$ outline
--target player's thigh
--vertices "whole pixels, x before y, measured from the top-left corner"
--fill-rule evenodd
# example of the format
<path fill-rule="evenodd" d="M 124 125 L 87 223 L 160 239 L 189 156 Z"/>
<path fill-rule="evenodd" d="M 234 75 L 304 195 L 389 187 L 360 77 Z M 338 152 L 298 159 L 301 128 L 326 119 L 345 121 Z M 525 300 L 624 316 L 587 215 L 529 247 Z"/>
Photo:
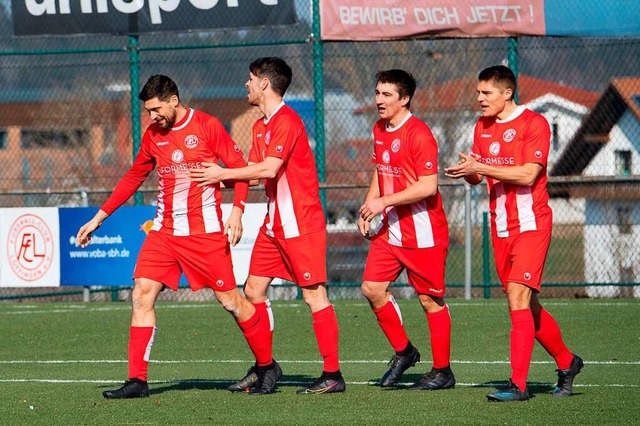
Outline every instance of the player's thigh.
<path fill-rule="evenodd" d="M 521 234 L 516 238 L 511 248 L 511 255 L 512 263 L 510 272 L 508 276 L 508 281 L 519 283 L 528 287 L 535 291 L 540 291 L 545 262 L 546 260 L 551 239 L 551 230 L 539 230 L 535 231 L 528 231 Z"/>
<path fill-rule="evenodd" d="M 374 238 L 371 242 L 369 252 L 366 261 L 363 276 L 363 281 L 367 282 L 382 283 L 395 281 L 403 270 L 403 265 L 397 257 L 393 250 L 393 247 L 381 238 Z"/>
<path fill-rule="evenodd" d="M 326 262 L 326 246 L 327 242 L 325 229 L 293 238 L 285 239 L 277 239 L 277 243 L 286 268 L 295 283 L 302 287 L 314 286 L 327 281 Z"/>
<path fill-rule="evenodd" d="M 181 272 L 178 260 L 174 254 L 168 237 L 156 231 L 150 231 L 145 239 L 138 255 L 135 268 L 132 276 L 136 280 L 143 278 L 159 282 L 175 290 L 178 288 Z"/>
<path fill-rule="evenodd" d="M 227 237 L 219 231 L 214 233 L 175 237 L 172 242 L 174 251 L 191 289 L 196 291 L 206 287 L 223 292 L 236 289 L 237 285 L 233 270 L 233 266 L 230 249 Z"/>
<path fill-rule="evenodd" d="M 448 251 L 448 244 L 440 244 L 433 247 L 409 249 L 400 249 L 398 255 L 406 269 L 409 283 L 419 295 L 429 295 L 438 298 L 444 297 L 446 292 L 445 277 L 446 259 Z"/>
<path fill-rule="evenodd" d="M 262 277 L 267 277 L 272 279 L 278 277 L 290 281 L 294 280 L 285 266 L 281 252 L 281 250 L 278 245 L 276 239 L 268 236 L 261 230 L 258 235 L 254 244 L 251 256 L 249 272 L 249 276 Z"/>

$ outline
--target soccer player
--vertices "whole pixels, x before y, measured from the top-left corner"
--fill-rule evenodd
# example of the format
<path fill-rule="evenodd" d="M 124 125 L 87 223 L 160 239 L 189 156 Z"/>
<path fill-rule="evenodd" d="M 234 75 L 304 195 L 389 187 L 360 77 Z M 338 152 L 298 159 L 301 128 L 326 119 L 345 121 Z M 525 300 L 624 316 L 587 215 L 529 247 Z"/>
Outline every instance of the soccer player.
<path fill-rule="evenodd" d="M 247 167 L 224 169 L 212 163 L 205 163 L 206 169 L 192 169 L 191 178 L 203 185 L 228 180 L 252 180 L 263 179 L 268 200 L 268 210 L 252 253 L 249 275 L 244 290 L 247 297 L 266 320 L 273 321 L 267 291 L 273 279 L 277 277 L 294 282 L 301 288 L 303 299 L 311 310 L 315 334 L 320 354 L 323 358 L 323 372 L 315 382 L 297 391 L 301 394 L 344 392 L 346 386 L 339 367 L 338 344 L 338 320 L 326 292 L 326 222 L 319 196 L 319 187 L 315 163 L 303 123 L 295 111 L 283 102 L 283 97 L 292 80 L 292 70 L 282 58 L 264 57 L 253 61 L 249 67 L 250 73 L 246 86 L 249 104 L 258 107 L 264 116 L 255 122 L 252 132 L 252 146 Z M 249 389 L 252 394 L 272 394 L 282 373 L 276 361 L 272 361 L 272 348 L 270 344 L 268 352 L 269 363 L 257 361 L 244 378 L 228 389 L 234 391 Z M 272 340 L 273 322 L 268 334 Z"/>
<path fill-rule="evenodd" d="M 429 325 L 433 366 L 418 382 L 410 386 L 410 390 L 435 390 L 451 388 L 455 385 L 455 378 L 450 366 L 450 347 L 451 319 L 448 307 L 444 301 L 445 289 L 444 273 L 448 246 L 448 226 L 438 186 L 438 147 L 429 127 L 410 112 L 410 105 L 416 86 L 415 78 L 405 70 L 393 69 L 376 74 L 375 100 L 380 118 L 373 127 L 374 147 L 372 161 L 376 166 L 366 198 L 360 209 L 360 215 L 357 224 L 362 235 L 372 240 L 363 275 L 362 292 L 368 300 L 380 326 L 395 352 L 390 362 L 390 368 L 381 379 L 381 387 L 395 387 L 405 371 L 420 361 L 420 354 L 406 334 L 400 309 L 389 289 L 391 284 L 406 268 L 409 283 L 416 291 Z M 377 215 L 382 215 L 379 229 L 373 229 L 371 222 Z"/>
<path fill-rule="evenodd" d="M 486 396 L 491 401 L 520 401 L 529 399 L 526 382 L 535 339 L 556 360 L 558 380 L 553 395 L 557 397 L 570 396 L 574 379 L 584 365 L 582 359 L 570 351 L 563 341 L 560 329 L 554 318 L 541 306 L 538 297 L 541 287 L 543 269 L 551 238 L 552 226 L 552 210 L 548 204 L 547 179 L 547 161 L 550 144 L 550 126 L 543 116 L 517 104 L 513 99 L 516 88 L 516 78 L 507 66 L 493 66 L 480 71 L 476 97 L 483 113 L 475 125 L 473 144 L 470 155 L 459 153 L 460 159 L 456 165 L 445 169 L 445 175 L 454 178 L 463 178 L 472 185 L 477 185 L 486 177 L 490 204 L 492 240 L 497 272 L 508 301 L 511 322 L 510 345 L 511 376 L 506 386 Z"/>
<path fill-rule="evenodd" d="M 156 315 L 154 305 L 158 295 L 166 286 L 177 291 L 181 273 L 183 271 L 193 292 L 207 287 L 212 289 L 221 305 L 232 314 L 254 354 L 263 352 L 261 347 L 268 343 L 263 336 L 263 318 L 238 290 L 233 272 L 230 245 L 235 245 L 242 236 L 242 216 L 248 191 L 248 182 L 235 181 L 233 209 L 226 223 L 222 224 L 220 184 L 198 186 L 190 180 L 188 169 L 203 167 L 202 163 L 222 160 L 228 167 L 241 167 L 246 165 L 242 152 L 228 134 L 218 119 L 199 111 L 184 107 L 180 101 L 178 89 L 174 81 L 164 75 L 153 75 L 146 83 L 138 96 L 154 121 L 145 131 L 139 152 L 131 168 L 119 182 L 111 195 L 92 219 L 80 228 L 76 239 L 83 248 L 89 243 L 93 232 L 100 227 L 104 220 L 131 197 L 156 167 L 159 177 L 156 215 L 152 227 L 141 248 L 133 274 L 132 315 L 128 348 L 128 379 L 120 389 L 104 391 L 104 398 L 136 398 L 149 396 L 147 381 L 150 351 L 156 335 Z"/>

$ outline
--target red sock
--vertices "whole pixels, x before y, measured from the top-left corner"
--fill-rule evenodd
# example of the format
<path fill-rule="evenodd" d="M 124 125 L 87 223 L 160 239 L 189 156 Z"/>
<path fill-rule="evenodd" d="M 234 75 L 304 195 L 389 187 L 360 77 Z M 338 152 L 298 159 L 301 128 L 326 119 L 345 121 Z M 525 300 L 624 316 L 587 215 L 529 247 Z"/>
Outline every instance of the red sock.
<path fill-rule="evenodd" d="M 451 325 L 451 319 L 449 310 L 446 304 L 443 309 L 435 313 L 426 313 L 430 332 L 430 337 L 433 362 L 433 368 L 444 368 L 450 365 L 450 347 Z"/>
<path fill-rule="evenodd" d="M 273 334 L 274 326 L 274 319 L 271 307 L 271 303 L 269 299 L 266 299 L 265 302 L 255 303 L 253 304 L 257 312 L 260 312 L 261 318 L 262 316 L 269 325 L 269 329 L 272 335 Z"/>
<path fill-rule="evenodd" d="M 407 348 L 409 343 L 409 339 L 405 331 L 402 320 L 402 315 L 400 309 L 392 295 L 390 296 L 388 302 L 383 306 L 381 308 L 375 309 L 373 311 L 383 332 L 392 346 L 395 352 L 400 352 Z"/>
<path fill-rule="evenodd" d="M 535 340 L 534 336 L 535 332 L 533 317 L 532 313 L 530 309 L 510 311 L 511 321 L 510 346 L 510 361 L 512 370 L 511 379 L 516 386 L 522 391 L 526 390 L 526 382 Z"/>
<path fill-rule="evenodd" d="M 130 326 L 130 336 L 128 344 L 128 379 L 136 378 L 147 382 L 148 376 L 148 369 L 150 352 L 154 341 L 157 330 L 155 327 L 138 327 Z"/>
<path fill-rule="evenodd" d="M 542 307 L 538 316 L 534 316 L 535 330 L 535 337 L 538 341 L 555 360 L 559 369 L 566 369 L 570 368 L 573 356 L 572 352 L 567 348 L 562 339 L 561 331 L 554 317 Z"/>
<path fill-rule="evenodd" d="M 261 312 L 256 309 L 256 311 L 250 319 L 242 322 L 237 323 L 243 334 L 256 360 L 257 365 L 261 367 L 266 366 L 272 363 L 272 345 L 271 332 L 269 328 L 269 324 L 265 322 L 265 319 Z"/>
<path fill-rule="evenodd" d="M 338 371 L 340 369 L 339 364 L 338 348 L 339 332 L 337 317 L 335 313 L 334 307 L 331 305 L 321 310 L 312 313 L 313 319 L 313 325 L 320 354 L 323 358 L 324 362 L 323 371 L 329 373 Z"/>

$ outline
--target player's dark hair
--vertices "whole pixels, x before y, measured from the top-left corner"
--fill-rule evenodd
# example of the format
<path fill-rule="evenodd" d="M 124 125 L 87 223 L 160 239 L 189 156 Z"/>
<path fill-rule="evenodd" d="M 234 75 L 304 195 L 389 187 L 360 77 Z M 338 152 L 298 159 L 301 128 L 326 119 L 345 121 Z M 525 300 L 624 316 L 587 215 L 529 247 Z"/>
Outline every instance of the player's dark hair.
<path fill-rule="evenodd" d="M 179 98 L 179 92 L 176 83 L 169 77 L 162 75 L 152 75 L 143 87 L 138 96 L 141 101 L 145 102 L 156 97 L 161 101 L 166 102 L 174 95 Z"/>
<path fill-rule="evenodd" d="M 391 69 L 378 72 L 376 75 L 376 83 L 388 83 L 393 84 L 396 86 L 400 99 L 408 95 L 409 100 L 405 107 L 409 108 L 416 89 L 416 81 L 412 74 L 406 71 L 399 69 Z"/>
<path fill-rule="evenodd" d="M 249 67 L 250 71 L 258 78 L 266 78 L 268 79 L 273 90 L 280 96 L 284 96 L 292 80 L 292 70 L 288 64 L 283 59 L 276 57 L 265 57 L 254 60 Z"/>
<path fill-rule="evenodd" d="M 504 90 L 511 89 L 514 94 L 516 91 L 517 85 L 515 76 L 511 69 L 503 65 L 498 65 L 489 67 L 481 71 L 478 76 L 478 80 L 481 82 L 493 82 L 496 86 L 500 86 L 504 88 Z"/>

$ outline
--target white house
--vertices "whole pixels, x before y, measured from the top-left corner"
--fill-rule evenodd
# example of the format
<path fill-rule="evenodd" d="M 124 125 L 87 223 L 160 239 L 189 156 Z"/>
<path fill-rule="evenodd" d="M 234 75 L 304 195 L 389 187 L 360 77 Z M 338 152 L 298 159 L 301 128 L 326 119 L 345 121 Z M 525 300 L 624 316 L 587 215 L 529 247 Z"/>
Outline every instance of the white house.
<path fill-rule="evenodd" d="M 584 259 L 585 267 L 585 280 L 590 283 L 640 283 L 640 78 L 615 78 L 610 84 L 560 156 L 550 174 L 556 176 L 582 176 L 582 184 L 571 188 L 571 197 L 585 197 Z M 615 297 L 621 295 L 624 287 L 616 286 L 587 287 L 586 292 L 591 297 Z M 640 286 L 634 286 L 633 291 L 634 297 L 640 297 Z"/>

